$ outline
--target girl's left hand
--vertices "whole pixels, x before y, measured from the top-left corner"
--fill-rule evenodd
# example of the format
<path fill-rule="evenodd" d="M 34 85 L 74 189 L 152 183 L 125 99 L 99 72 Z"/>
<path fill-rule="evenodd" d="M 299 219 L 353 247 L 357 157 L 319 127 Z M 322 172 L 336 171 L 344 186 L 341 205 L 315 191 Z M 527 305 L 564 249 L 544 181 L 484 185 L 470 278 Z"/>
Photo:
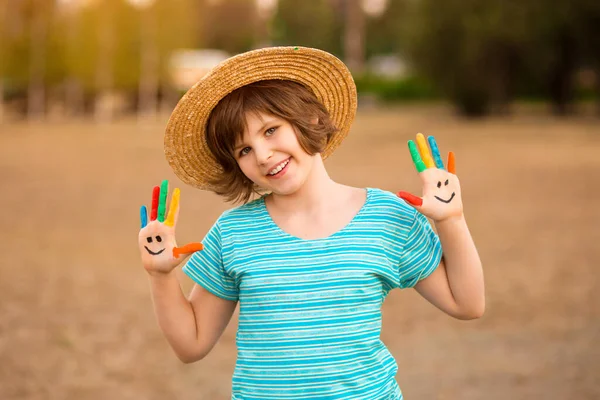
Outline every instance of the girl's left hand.
<path fill-rule="evenodd" d="M 445 169 L 434 136 L 428 136 L 430 151 L 423 135 L 419 133 L 416 138 L 417 145 L 411 140 L 407 141 L 411 156 L 423 185 L 423 198 L 418 197 L 403 191 L 398 192 L 398 196 L 405 200 L 423 214 L 436 222 L 440 222 L 453 217 L 462 217 L 463 211 L 460 184 L 455 172 L 454 154 L 449 151 L 447 170 Z"/>

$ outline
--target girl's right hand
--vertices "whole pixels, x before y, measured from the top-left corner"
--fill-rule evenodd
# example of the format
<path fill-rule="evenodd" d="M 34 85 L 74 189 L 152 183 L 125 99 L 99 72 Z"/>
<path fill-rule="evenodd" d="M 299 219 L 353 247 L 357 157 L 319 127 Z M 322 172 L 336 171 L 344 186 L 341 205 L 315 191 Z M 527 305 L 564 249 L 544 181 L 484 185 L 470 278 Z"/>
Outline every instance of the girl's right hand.
<path fill-rule="evenodd" d="M 168 214 L 165 219 L 168 189 L 168 181 L 164 180 L 160 186 L 153 187 L 152 206 L 149 223 L 146 206 L 142 206 L 140 211 L 141 227 L 138 237 L 138 242 L 143 265 L 147 272 L 152 275 L 169 273 L 176 267 L 188 256 L 195 252 L 203 249 L 203 245 L 199 243 L 191 243 L 182 247 L 178 247 L 175 238 L 175 228 L 179 211 L 180 190 L 176 188 L 173 192 Z"/>

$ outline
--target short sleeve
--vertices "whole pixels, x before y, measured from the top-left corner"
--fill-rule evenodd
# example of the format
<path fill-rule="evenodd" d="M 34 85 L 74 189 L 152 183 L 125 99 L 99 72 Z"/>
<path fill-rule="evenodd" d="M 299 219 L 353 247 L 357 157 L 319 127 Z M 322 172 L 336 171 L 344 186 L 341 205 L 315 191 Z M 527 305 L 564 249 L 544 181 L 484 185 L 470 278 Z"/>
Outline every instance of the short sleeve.
<path fill-rule="evenodd" d="M 415 210 L 414 218 L 411 226 L 406 235 L 405 243 L 401 253 L 399 267 L 399 288 L 410 288 L 415 286 L 418 282 L 431 274 L 437 267 L 441 260 L 442 254 L 442 250 L 439 238 L 424 215 Z"/>
<path fill-rule="evenodd" d="M 222 251 L 222 241 L 221 232 L 217 221 L 208 232 L 202 242 L 204 247 L 202 251 L 195 252 L 183 267 L 183 271 L 195 282 L 213 294 L 226 300 L 238 301 L 238 289 L 234 279 L 226 272 L 223 264 Z"/>

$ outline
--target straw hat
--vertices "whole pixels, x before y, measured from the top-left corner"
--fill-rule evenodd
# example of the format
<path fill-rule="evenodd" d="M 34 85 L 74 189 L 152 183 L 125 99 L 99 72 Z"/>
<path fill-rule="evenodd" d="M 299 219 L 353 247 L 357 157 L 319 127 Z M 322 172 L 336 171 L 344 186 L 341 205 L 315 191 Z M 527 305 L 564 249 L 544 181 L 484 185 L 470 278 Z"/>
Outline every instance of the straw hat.
<path fill-rule="evenodd" d="M 276 79 L 289 80 L 300 83 L 309 88 L 324 105 L 328 111 L 334 124 L 338 128 L 321 154 L 325 159 L 336 149 L 347 135 L 356 112 L 357 104 L 356 88 L 351 74 L 347 68 L 338 58 L 324 51 L 301 47 L 272 47 L 247 52 L 230 58 L 218 65 L 188 91 L 181 99 L 174 110 L 167 124 L 164 145 L 167 160 L 177 176 L 184 182 L 200 189 L 211 189 L 209 181 L 219 177 L 222 170 L 207 146 L 205 135 L 207 121 L 213 109 L 223 97 L 242 86 L 259 81 Z"/>

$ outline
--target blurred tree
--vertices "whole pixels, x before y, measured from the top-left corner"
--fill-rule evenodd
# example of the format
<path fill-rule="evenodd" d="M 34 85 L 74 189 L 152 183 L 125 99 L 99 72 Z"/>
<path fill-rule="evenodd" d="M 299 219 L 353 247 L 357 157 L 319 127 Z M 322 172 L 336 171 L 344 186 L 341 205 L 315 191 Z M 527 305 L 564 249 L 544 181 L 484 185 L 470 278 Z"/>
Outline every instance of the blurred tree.
<path fill-rule="evenodd" d="M 4 94 L 4 88 L 6 72 L 6 66 L 5 68 L 7 53 L 7 41 L 6 37 L 8 36 L 7 28 L 8 22 L 8 6 L 7 2 L 0 1 L 0 124 L 2 124 L 4 117 L 4 103 L 5 99 Z"/>
<path fill-rule="evenodd" d="M 342 52 L 341 35 L 342 19 L 336 16 L 335 7 L 341 10 L 342 5 L 330 0 L 280 0 L 273 21 L 273 42 L 277 45 L 295 45 L 319 48 L 340 56 Z"/>
<path fill-rule="evenodd" d="M 391 53 L 400 54 L 404 53 L 403 32 L 407 9 L 407 0 L 388 0 L 385 9 L 374 12 L 368 16 L 366 27 L 366 57 L 368 58 L 373 55 L 380 54 L 389 54 Z"/>
<path fill-rule="evenodd" d="M 202 47 L 209 48 L 221 49 L 231 53 L 240 53 L 254 48 L 257 41 L 257 36 L 255 28 L 258 20 L 258 12 L 255 0 L 201 0 L 201 22 L 199 43 Z"/>
<path fill-rule="evenodd" d="M 26 5 L 26 11 L 28 15 L 29 25 L 30 30 L 29 35 L 29 49 L 30 53 L 29 62 L 29 81 L 27 109 L 27 113 L 28 119 L 35 119 L 42 118 L 45 111 L 45 107 L 46 93 L 45 89 L 46 59 L 46 53 L 48 45 L 48 33 L 54 5 L 52 0 L 30 0 Z"/>
<path fill-rule="evenodd" d="M 531 46 L 533 56 L 530 62 L 541 61 L 535 65 L 529 65 L 531 71 L 540 76 L 546 89 L 546 93 L 552 101 L 554 112 L 561 115 L 574 111 L 571 106 L 576 94 L 576 72 L 583 66 L 590 66 L 600 72 L 600 6 L 600 2 L 593 0 L 557 0 L 553 7 L 548 8 L 542 0 L 530 0 L 532 5 L 532 15 L 539 17 L 532 20 L 532 34 L 535 39 L 535 46 Z"/>
<path fill-rule="evenodd" d="M 344 0 L 344 14 L 345 18 L 344 29 L 344 56 L 346 63 L 351 71 L 355 74 L 360 74 L 364 72 L 365 56 L 365 14 L 362 5 L 362 0 Z"/>
<path fill-rule="evenodd" d="M 413 3 L 407 12 L 405 43 L 412 60 L 417 68 L 432 80 L 457 106 L 461 113 L 471 116 L 483 115 L 490 111 L 492 105 L 496 104 L 501 109 L 505 108 L 511 96 L 511 85 L 520 60 L 519 55 L 520 43 L 526 35 L 528 21 L 520 0 L 489 0 L 485 2 L 474 0 L 448 0 L 444 2 L 438 2 L 434 0 L 423 0 Z"/>

